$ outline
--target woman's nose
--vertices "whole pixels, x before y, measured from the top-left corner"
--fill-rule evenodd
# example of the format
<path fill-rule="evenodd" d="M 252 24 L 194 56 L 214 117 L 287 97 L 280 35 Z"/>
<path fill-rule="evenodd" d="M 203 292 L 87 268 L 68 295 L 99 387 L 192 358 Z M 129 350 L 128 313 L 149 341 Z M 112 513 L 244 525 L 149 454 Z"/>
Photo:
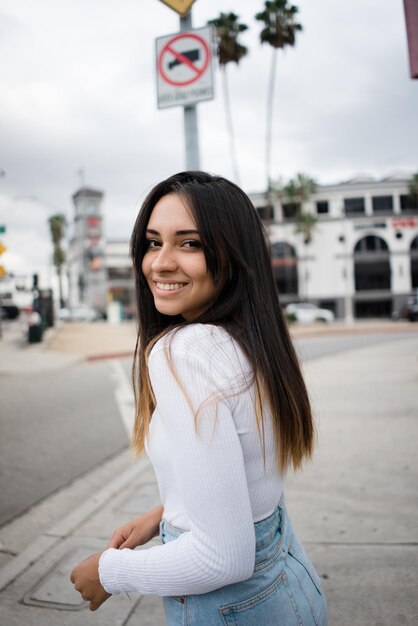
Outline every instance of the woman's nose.
<path fill-rule="evenodd" d="M 164 246 L 162 246 L 157 253 L 153 256 L 152 267 L 153 271 L 157 272 L 168 271 L 173 271 L 177 269 L 177 263 L 175 259 L 175 256 L 172 251 Z"/>

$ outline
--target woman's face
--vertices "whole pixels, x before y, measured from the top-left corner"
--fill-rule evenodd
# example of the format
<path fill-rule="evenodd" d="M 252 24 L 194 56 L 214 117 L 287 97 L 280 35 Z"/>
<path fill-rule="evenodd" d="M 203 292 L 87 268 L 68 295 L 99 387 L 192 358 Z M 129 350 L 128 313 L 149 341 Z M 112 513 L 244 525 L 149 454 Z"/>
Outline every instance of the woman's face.
<path fill-rule="evenodd" d="M 142 262 L 142 270 L 154 298 L 155 307 L 160 313 L 171 316 L 181 315 L 188 321 L 192 320 L 207 309 L 218 295 L 221 287 L 215 285 L 212 277 L 207 267 L 195 220 L 178 195 L 170 193 L 159 200 L 152 211 L 146 230 L 147 249 Z"/>

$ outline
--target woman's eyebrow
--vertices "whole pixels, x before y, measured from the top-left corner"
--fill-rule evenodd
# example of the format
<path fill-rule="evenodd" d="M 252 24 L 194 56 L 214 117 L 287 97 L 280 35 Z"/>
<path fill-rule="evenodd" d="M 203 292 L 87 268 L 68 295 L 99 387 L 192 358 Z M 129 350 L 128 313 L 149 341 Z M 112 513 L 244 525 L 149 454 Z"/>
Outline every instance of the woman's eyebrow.
<path fill-rule="evenodd" d="M 179 230 L 174 233 L 179 236 L 193 234 L 199 235 L 199 232 L 196 230 L 190 229 L 186 230 Z M 160 235 L 159 231 L 152 229 L 147 228 L 145 232 L 151 234 L 156 235 Z"/>

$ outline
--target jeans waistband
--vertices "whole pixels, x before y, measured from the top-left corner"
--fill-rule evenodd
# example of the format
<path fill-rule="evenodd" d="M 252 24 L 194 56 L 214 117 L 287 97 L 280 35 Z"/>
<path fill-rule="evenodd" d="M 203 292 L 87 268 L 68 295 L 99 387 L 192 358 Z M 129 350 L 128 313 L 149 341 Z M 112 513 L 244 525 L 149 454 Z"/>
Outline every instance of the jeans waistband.
<path fill-rule="evenodd" d="M 268 517 L 254 524 L 256 543 L 256 564 L 260 561 L 264 561 L 279 549 L 287 553 L 292 538 L 293 532 L 289 517 L 286 508 L 283 494 L 278 505 L 274 512 Z M 166 542 L 179 537 L 183 532 L 187 532 L 172 525 L 163 519 L 160 526 L 160 533 Z"/>

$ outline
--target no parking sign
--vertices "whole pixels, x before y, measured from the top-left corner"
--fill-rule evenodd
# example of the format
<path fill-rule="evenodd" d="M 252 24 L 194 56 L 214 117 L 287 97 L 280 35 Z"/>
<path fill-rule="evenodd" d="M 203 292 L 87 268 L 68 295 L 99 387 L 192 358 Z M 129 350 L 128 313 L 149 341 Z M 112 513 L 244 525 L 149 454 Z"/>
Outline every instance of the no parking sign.
<path fill-rule="evenodd" d="M 200 101 L 212 99 L 214 97 L 212 63 L 213 32 L 210 26 L 159 38 L 156 41 L 157 67 L 157 86 L 158 108 L 190 105 Z"/>

